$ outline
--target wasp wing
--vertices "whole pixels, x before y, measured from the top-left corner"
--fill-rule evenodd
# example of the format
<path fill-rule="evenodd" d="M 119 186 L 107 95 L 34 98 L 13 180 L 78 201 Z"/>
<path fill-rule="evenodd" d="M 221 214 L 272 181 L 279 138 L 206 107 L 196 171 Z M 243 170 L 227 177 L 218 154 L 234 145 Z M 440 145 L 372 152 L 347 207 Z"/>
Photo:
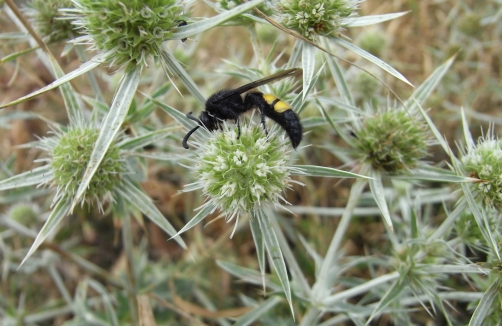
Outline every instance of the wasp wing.
<path fill-rule="evenodd" d="M 284 70 L 267 77 L 257 80 L 239 87 L 234 89 L 225 91 L 225 96 L 222 98 L 225 98 L 235 94 L 241 94 L 259 86 L 267 84 L 273 81 L 279 80 L 293 75 L 294 74 L 299 71 L 301 72 L 303 70 L 299 68 L 294 68 L 292 69 Z"/>

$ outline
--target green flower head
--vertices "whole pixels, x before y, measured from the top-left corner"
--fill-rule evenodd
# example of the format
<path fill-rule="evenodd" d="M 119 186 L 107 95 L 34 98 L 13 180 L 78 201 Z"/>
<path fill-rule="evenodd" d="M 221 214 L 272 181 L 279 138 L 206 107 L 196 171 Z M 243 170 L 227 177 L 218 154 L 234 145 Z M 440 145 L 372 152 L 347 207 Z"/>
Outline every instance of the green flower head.
<path fill-rule="evenodd" d="M 84 35 L 74 42 L 92 44 L 94 48 L 105 52 L 112 51 L 112 64 L 139 64 L 146 65 L 146 61 L 150 55 L 158 58 L 161 44 L 171 36 L 173 32 L 184 20 L 182 5 L 176 0 L 148 0 L 144 1 L 130 0 L 117 1 L 113 0 L 73 0 L 76 9 L 68 11 L 70 18 L 74 19 L 74 23 Z"/>
<path fill-rule="evenodd" d="M 59 9 L 66 9 L 73 8 L 73 4 L 71 0 L 33 0 L 27 4 L 23 11 L 33 25 L 38 34 L 45 39 L 47 43 L 51 43 L 69 40 L 76 34 L 73 26 L 70 20 L 64 18 Z"/>
<path fill-rule="evenodd" d="M 56 137 L 42 139 L 48 145 L 52 158 L 48 160 L 52 168 L 53 174 L 53 183 L 57 188 L 57 193 L 55 197 L 54 202 L 58 200 L 63 196 L 72 196 L 76 193 L 89 162 L 92 151 L 98 137 L 99 131 L 93 128 L 75 128 L 63 133 L 64 132 L 57 133 Z M 101 207 L 101 203 L 108 199 L 113 190 L 121 183 L 120 174 L 126 171 L 125 164 L 121 158 L 119 148 L 112 144 L 108 150 L 106 155 L 100 164 L 87 189 L 82 201 L 90 203 L 95 202 Z"/>
<path fill-rule="evenodd" d="M 282 194 L 294 182 L 289 176 L 295 168 L 290 166 L 291 156 L 291 147 L 288 141 L 280 137 L 272 129 L 266 137 L 260 125 L 250 124 L 241 126 L 241 134 L 239 138 L 236 127 L 231 129 L 225 126 L 223 131 L 217 131 L 212 133 L 210 138 L 204 144 L 196 143 L 199 148 L 196 160 L 197 164 L 191 168 L 195 171 L 197 181 L 186 186 L 185 192 L 201 188 L 207 199 L 206 205 L 211 205 L 222 212 L 229 221 L 236 217 L 246 214 L 267 204 L 280 205 L 280 201 L 287 203 Z"/>
<path fill-rule="evenodd" d="M 408 170 L 415 167 L 420 159 L 427 155 L 427 150 L 429 139 L 428 130 L 425 123 L 404 110 L 398 109 L 393 109 L 377 112 L 374 116 L 363 119 L 361 130 L 357 131 L 355 142 L 355 146 L 361 159 L 365 162 L 371 164 L 374 169 L 386 172 L 395 173 Z"/>
<path fill-rule="evenodd" d="M 491 134 L 481 138 L 476 146 L 468 151 L 461 159 L 463 166 L 467 173 L 481 180 L 481 182 L 476 184 L 479 196 L 486 206 L 502 210 L 502 141 L 499 139 L 495 139 Z"/>
<path fill-rule="evenodd" d="M 281 0 L 277 6 L 277 12 L 281 18 L 281 22 L 285 27 L 295 30 L 303 36 L 311 40 L 315 39 L 317 35 L 325 36 L 339 34 L 344 28 L 348 22 L 346 18 L 355 16 L 360 0 Z"/>

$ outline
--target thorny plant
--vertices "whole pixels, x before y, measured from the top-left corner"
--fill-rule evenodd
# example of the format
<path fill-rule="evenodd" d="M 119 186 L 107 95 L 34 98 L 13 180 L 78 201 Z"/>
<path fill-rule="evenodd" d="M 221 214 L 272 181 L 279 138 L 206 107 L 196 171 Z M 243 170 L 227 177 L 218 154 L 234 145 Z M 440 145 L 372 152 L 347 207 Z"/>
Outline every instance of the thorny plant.
<path fill-rule="evenodd" d="M 2 49 L 4 67 L 12 76 L 11 88 L 30 75 L 9 68 L 28 65 L 27 53 L 34 51 L 56 81 L 1 107 L 18 106 L 0 111 L 0 127 L 10 134 L 17 124 L 42 120 L 49 124 L 49 133 L 19 147 L 41 158 L 26 157 L 31 167 L 17 174 L 22 156 L 10 151 L 2 152 L 0 238 L 3 282 L 0 293 L 1 325 L 49 323 L 115 325 L 207 323 L 225 325 L 236 323 L 323 325 L 384 323 L 406 325 L 424 321 L 449 324 L 496 325 L 500 319 L 501 220 L 500 161 L 502 146 L 496 132 L 497 118 L 477 143 L 469 130 L 469 117 L 488 119 L 472 110 L 457 108 L 464 134 L 458 156 L 439 131 L 440 122 L 426 104 L 435 103 L 447 92 L 463 94 L 448 82 L 454 59 L 441 52 L 438 67 L 404 100 L 384 96 L 383 71 L 410 85 L 403 75 L 379 58 L 388 55 L 386 37 L 376 29 L 360 34 L 355 45 L 348 36 L 352 27 L 364 26 L 402 17 L 404 13 L 363 16 L 358 11 L 364 2 L 349 0 L 214 1 L 206 3 L 218 13 L 195 18 L 192 3 L 173 0 L 32 1 L 21 11 L 9 0 L 1 13 L 23 31 L 1 34 L 8 42 Z M 256 115 L 242 116 L 239 130 L 233 121 L 222 122 L 222 129 L 210 132 L 202 126 L 193 136 L 194 146 L 188 151 L 180 147 L 182 134 L 198 125 L 185 112 L 203 110 L 207 95 L 229 86 L 226 75 L 249 82 L 295 66 L 303 70 L 301 81 L 291 77 L 259 88 L 290 104 L 300 118 L 305 132 L 301 145 L 294 151 L 281 128 L 267 120 L 267 135 Z M 474 58 L 480 47 L 478 38 L 501 28 L 490 3 L 472 9 L 462 1 L 451 12 L 463 12 L 448 46 L 455 48 L 456 41 L 472 41 L 474 45 L 456 56 Z M 263 297 L 238 284 L 222 293 L 217 266 L 246 283 L 263 287 Z M 219 225 L 224 231 L 214 241 L 214 223 L 210 230 L 197 228 L 200 222 L 216 213 L 234 226 Z M 66 74 L 50 51 L 83 61 L 80 67 Z M 152 180 L 160 179 L 164 169 L 175 191 L 154 191 Z M 347 70 L 332 53 L 347 61 L 349 50 L 367 61 Z M 28 104 L 25 111 L 18 110 L 19 105 L 36 96 L 47 107 L 40 115 Z M 246 27 L 249 38 L 238 41 L 233 33 L 223 36 L 232 24 Z M 48 101 L 43 93 L 58 87 L 64 106 Z M 67 125 L 50 120 L 48 113 L 63 107 Z M 432 145 L 439 145 L 449 161 L 434 161 Z M 256 259 L 247 260 L 243 244 L 252 241 Z M 221 54 L 227 45 L 235 52 L 231 60 Z M 333 178 L 355 178 L 354 183 L 333 182 Z M 335 224 L 319 215 L 342 216 Z M 203 54 L 216 58 L 216 63 L 199 60 Z M 242 310 L 213 311 L 241 304 Z M 249 48 L 253 58 L 250 62 L 240 50 Z M 114 75 L 100 73 L 103 62 Z M 95 249 L 88 245 L 98 240 L 106 243 Z M 364 248 L 353 252 L 358 237 Z M 223 308 L 215 303 L 227 294 Z M 15 44 L 26 43 L 19 52 Z"/>

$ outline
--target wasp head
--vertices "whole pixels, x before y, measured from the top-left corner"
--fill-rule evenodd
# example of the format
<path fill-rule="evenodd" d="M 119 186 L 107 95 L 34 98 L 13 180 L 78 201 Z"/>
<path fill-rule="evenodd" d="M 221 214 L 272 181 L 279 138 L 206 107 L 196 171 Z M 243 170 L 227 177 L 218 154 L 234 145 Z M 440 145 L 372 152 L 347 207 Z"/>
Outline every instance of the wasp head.
<path fill-rule="evenodd" d="M 205 111 L 203 111 L 200 115 L 198 119 L 192 116 L 192 112 L 187 113 L 185 116 L 191 120 L 196 121 L 199 125 L 194 128 L 187 133 L 183 139 L 182 144 L 185 149 L 189 148 L 187 142 L 189 138 L 198 128 L 202 126 L 206 128 L 207 130 L 212 131 L 218 129 L 219 126 L 218 121 L 216 118 Z"/>
<path fill-rule="evenodd" d="M 212 131 L 219 129 L 219 120 L 215 117 L 214 116 L 209 114 L 207 111 L 204 111 L 200 114 L 199 119 L 199 125 L 204 126 L 207 130 Z"/>

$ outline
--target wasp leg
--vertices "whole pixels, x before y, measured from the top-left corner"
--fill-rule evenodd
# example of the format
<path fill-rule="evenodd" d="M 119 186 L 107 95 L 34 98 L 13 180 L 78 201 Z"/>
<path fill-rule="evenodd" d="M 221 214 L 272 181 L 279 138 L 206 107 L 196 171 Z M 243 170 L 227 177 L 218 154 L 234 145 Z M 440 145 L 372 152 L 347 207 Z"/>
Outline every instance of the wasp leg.
<path fill-rule="evenodd" d="M 266 118 L 265 112 L 265 108 L 268 104 L 264 98 L 263 97 L 263 93 L 259 92 L 253 92 L 251 93 L 247 93 L 244 99 L 244 108 L 245 106 L 244 112 L 253 108 L 257 108 L 260 114 L 261 119 L 261 123 L 262 125 L 266 135 L 268 136 L 268 131 L 266 125 L 265 116 Z"/>
<path fill-rule="evenodd" d="M 237 139 L 240 139 L 241 131 L 240 124 L 240 120 L 238 119 L 236 119 L 236 121 L 238 129 L 238 135 Z"/>
<path fill-rule="evenodd" d="M 259 110 L 261 118 L 261 123 L 265 132 L 265 133 L 268 138 L 268 131 L 266 125 L 266 121 L 265 119 L 266 117 L 261 107 Z"/>

